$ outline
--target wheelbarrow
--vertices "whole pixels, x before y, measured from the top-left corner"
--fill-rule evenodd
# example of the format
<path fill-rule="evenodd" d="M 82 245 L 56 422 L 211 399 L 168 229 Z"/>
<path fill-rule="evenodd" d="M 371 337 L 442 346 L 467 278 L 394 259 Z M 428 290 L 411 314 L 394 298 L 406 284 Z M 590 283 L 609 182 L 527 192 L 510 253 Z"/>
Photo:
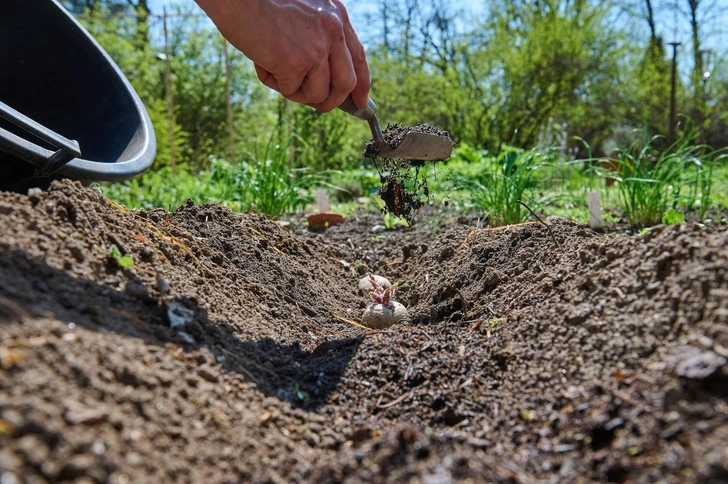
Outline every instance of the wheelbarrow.
<path fill-rule="evenodd" d="M 86 182 L 127 180 L 144 172 L 152 164 L 156 150 L 156 140 L 150 119 L 142 102 L 118 67 L 84 28 L 55 0 L 25 0 L 21 1 L 0 1 L 0 130 L 0 189 L 22 191 L 30 187 L 47 186 L 53 178 L 70 178 Z"/>

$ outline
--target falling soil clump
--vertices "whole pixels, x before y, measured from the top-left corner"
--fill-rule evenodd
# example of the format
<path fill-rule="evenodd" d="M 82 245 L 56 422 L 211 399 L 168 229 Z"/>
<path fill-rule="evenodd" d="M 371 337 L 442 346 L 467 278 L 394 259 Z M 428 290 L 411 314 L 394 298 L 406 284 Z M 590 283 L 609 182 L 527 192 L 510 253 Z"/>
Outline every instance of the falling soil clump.
<path fill-rule="evenodd" d="M 420 177 L 420 171 L 426 163 L 420 160 L 403 160 L 395 158 L 382 158 L 382 164 L 381 168 L 377 165 L 382 186 L 379 190 L 379 195 L 386 205 L 382 209 L 382 213 L 388 213 L 403 218 L 411 225 L 414 213 L 421 208 L 430 195 L 427 180 L 424 174 Z M 428 124 L 419 124 L 413 127 L 396 124 L 389 124 L 383 132 L 383 136 L 388 145 L 393 148 L 397 148 L 406 135 L 410 133 L 425 133 L 449 138 L 449 132 Z M 367 144 L 364 153 L 364 157 L 377 158 L 380 152 L 372 139 Z"/>

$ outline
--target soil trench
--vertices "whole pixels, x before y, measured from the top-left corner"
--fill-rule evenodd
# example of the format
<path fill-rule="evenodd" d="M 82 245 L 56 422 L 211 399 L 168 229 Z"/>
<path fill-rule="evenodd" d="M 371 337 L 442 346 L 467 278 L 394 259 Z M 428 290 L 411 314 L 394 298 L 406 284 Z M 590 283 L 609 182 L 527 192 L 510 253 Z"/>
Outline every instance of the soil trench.
<path fill-rule="evenodd" d="M 95 191 L 70 182 L 54 182 L 50 190 L 25 196 L 0 192 L 0 476 L 20 482 L 537 482 L 720 482 L 728 479 L 728 229 L 723 226 L 657 226 L 643 237 L 602 236 L 577 223 L 555 221 L 550 232 L 537 222 L 495 229 L 464 225 L 439 212 L 413 228 L 371 233 L 378 214 L 364 211 L 323 233 L 284 227 L 257 214 L 235 214 L 220 206 L 186 204 L 175 210 L 129 211 L 112 203 Z M 358 322 L 368 299 L 356 289 L 359 278 L 372 271 L 397 284 L 397 299 L 408 308 L 412 321 L 381 331 L 367 331 L 344 321 Z"/>

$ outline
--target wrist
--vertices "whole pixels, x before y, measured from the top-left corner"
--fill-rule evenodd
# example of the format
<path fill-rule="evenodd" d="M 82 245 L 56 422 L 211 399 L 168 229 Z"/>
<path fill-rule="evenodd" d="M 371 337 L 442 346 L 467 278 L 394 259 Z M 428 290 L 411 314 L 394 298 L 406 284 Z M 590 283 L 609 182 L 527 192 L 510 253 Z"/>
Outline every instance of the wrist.
<path fill-rule="evenodd" d="M 236 31 L 241 27 L 245 20 L 255 18 L 259 5 L 259 0 L 195 0 L 198 5 L 202 8 L 224 36 L 230 40 L 230 36 L 234 36 Z"/>

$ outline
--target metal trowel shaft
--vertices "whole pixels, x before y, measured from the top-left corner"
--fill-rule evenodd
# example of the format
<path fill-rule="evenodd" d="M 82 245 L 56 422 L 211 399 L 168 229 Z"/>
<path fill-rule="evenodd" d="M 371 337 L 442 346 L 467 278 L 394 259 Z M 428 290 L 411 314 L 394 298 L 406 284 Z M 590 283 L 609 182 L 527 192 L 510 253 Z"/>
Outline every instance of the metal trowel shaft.
<path fill-rule="evenodd" d="M 392 151 L 392 148 L 388 145 L 384 139 L 380 124 L 376 116 L 376 106 L 370 97 L 368 105 L 365 109 L 359 108 L 354 102 L 350 94 L 347 98 L 338 108 L 347 113 L 357 118 L 368 122 L 373 138 L 375 144 L 382 154 Z"/>

